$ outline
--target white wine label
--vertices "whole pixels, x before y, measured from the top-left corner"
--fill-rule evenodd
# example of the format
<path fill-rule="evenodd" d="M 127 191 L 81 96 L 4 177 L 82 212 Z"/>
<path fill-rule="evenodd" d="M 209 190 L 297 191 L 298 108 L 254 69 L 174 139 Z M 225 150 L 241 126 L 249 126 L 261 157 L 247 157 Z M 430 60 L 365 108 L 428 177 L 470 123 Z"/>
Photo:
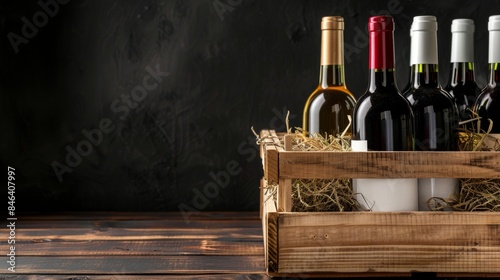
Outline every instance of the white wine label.
<path fill-rule="evenodd" d="M 363 210 L 369 210 L 377 212 L 408 211 L 418 211 L 418 179 L 410 178 L 412 179 L 353 179 L 353 192 L 358 202 Z"/>
<path fill-rule="evenodd" d="M 459 190 L 459 180 L 454 178 L 419 178 L 418 181 L 418 193 L 419 201 L 418 205 L 419 211 L 429 211 L 437 206 L 436 205 L 435 202 L 430 201 L 430 203 L 428 203 L 431 198 L 440 198 L 446 200 L 452 199 L 458 196 Z"/>
<path fill-rule="evenodd" d="M 359 204 L 363 210 L 368 210 L 380 212 L 401 211 L 418 211 L 418 180 L 413 178 L 411 179 L 353 179 L 353 191 Z M 353 152 L 360 152 L 368 150 L 366 140 L 351 140 L 351 147 Z"/>

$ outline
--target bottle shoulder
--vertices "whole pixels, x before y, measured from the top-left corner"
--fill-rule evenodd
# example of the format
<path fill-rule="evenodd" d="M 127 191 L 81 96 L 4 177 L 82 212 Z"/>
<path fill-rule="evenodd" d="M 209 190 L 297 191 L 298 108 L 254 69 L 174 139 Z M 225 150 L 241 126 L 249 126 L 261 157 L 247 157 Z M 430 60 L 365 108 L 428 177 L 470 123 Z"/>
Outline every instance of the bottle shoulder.
<path fill-rule="evenodd" d="M 353 94 L 353 93 L 349 91 L 346 87 L 342 86 L 323 88 L 319 85 L 310 95 L 308 99 L 311 103 L 312 100 L 319 99 L 323 99 L 326 101 L 330 101 L 343 99 L 354 104 L 356 103 L 356 99 Z"/>
<path fill-rule="evenodd" d="M 407 92 L 405 96 L 413 107 L 425 107 L 430 105 L 444 107 L 449 107 L 453 108 L 455 106 L 453 101 L 449 93 L 440 88 L 419 87 L 421 88 L 411 90 Z"/>
<path fill-rule="evenodd" d="M 500 87 L 492 87 L 488 85 L 482 90 L 481 91 L 476 100 L 476 104 L 481 104 L 483 100 L 487 100 L 486 99 L 490 100 L 490 102 L 500 102 Z"/>
<path fill-rule="evenodd" d="M 383 92 L 376 91 L 372 92 L 368 90 L 365 94 L 362 95 L 357 102 L 356 107 L 356 111 L 373 112 L 393 111 L 396 112 L 405 113 L 403 112 L 411 113 L 411 105 L 407 99 L 400 93 L 395 89 L 389 93 L 385 91 Z"/>
<path fill-rule="evenodd" d="M 480 95 L 487 94 L 493 95 L 497 95 L 500 94 L 500 85 L 496 86 L 490 85 L 492 84 L 488 84 L 480 91 Z"/>
<path fill-rule="evenodd" d="M 478 86 L 476 82 L 472 81 L 469 81 L 471 82 L 462 83 L 455 85 L 448 84 L 444 89 L 448 92 L 456 90 L 463 91 L 480 92 L 481 90 Z"/>
<path fill-rule="evenodd" d="M 382 89 L 376 88 L 375 90 L 371 90 L 369 89 L 359 98 L 358 103 L 362 102 L 371 101 L 371 102 L 381 100 L 379 101 L 383 101 L 391 103 L 408 103 L 408 102 L 404 96 L 395 88 L 386 88 Z"/>
<path fill-rule="evenodd" d="M 454 98 L 457 99 L 467 99 L 471 97 L 475 97 L 479 96 L 482 90 L 475 83 L 473 84 L 469 84 L 456 86 L 444 89 Z"/>

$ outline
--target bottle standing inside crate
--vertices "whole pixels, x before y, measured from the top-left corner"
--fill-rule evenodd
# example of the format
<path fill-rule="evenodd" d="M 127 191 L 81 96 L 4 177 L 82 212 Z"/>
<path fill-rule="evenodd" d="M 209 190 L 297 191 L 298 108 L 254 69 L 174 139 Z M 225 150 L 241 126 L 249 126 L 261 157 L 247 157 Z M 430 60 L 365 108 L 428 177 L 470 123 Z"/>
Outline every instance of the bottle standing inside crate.
<path fill-rule="evenodd" d="M 484 132 L 488 131 L 490 124 L 489 119 L 493 122 L 493 126 L 490 132 L 490 137 L 485 138 L 485 142 L 491 149 L 497 149 L 495 142 L 500 140 L 500 15 L 490 16 L 488 25 L 489 35 L 489 53 L 488 57 L 489 67 L 489 82 L 478 97 L 475 103 L 474 111 L 481 117 L 481 128 Z"/>
<path fill-rule="evenodd" d="M 319 85 L 309 97 L 306 102 L 303 115 L 303 126 L 304 132 L 308 132 L 312 134 L 319 133 L 324 136 L 327 135 L 339 136 L 349 126 L 350 122 L 348 116 L 352 117 L 355 104 L 355 99 L 353 95 L 346 87 L 344 73 L 344 41 L 343 37 L 344 23 L 344 19 L 339 16 L 322 17 L 321 28 L 322 32 L 321 47 L 320 72 Z M 351 129 L 347 129 L 346 136 L 351 136 Z"/>
<path fill-rule="evenodd" d="M 441 88 L 438 77 L 438 55 L 437 32 L 437 22 L 435 16 L 416 16 L 413 21 L 411 28 L 411 51 L 410 62 L 412 66 L 412 77 L 413 81 L 410 89 L 405 95 L 412 106 L 415 119 L 415 151 L 453 151 L 457 149 L 458 140 L 457 133 L 459 116 L 455 104 L 448 93 Z M 458 194 L 458 179 L 450 178 L 421 178 L 419 182 L 419 210 L 428 210 L 434 206 L 427 203 L 433 197 L 448 199 Z"/>
<path fill-rule="evenodd" d="M 472 118 L 471 111 L 475 100 L 479 94 L 480 90 L 475 81 L 474 68 L 474 21 L 470 19 L 454 19 L 451 26 L 452 37 L 451 50 L 451 64 L 449 81 L 445 89 L 452 97 L 457 106 L 461 122 Z"/>
<path fill-rule="evenodd" d="M 396 81 L 394 56 L 394 22 L 391 16 L 374 16 L 369 19 L 368 27 L 369 35 L 369 85 L 367 91 L 358 101 L 354 110 L 352 151 L 414 151 L 414 119 L 410 103 L 402 95 L 397 88 Z M 353 189 L 358 201 L 363 208 L 375 211 L 418 211 L 418 190 L 417 179 L 353 179 Z"/>

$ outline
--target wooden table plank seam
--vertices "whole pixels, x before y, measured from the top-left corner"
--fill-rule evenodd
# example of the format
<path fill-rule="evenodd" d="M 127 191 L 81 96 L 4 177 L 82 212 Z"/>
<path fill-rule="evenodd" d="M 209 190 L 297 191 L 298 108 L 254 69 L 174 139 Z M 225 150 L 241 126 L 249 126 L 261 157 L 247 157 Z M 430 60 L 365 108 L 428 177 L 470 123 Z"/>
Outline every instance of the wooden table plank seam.
<path fill-rule="evenodd" d="M 231 279 L 237 275 L 239 279 L 267 279 L 264 268 L 264 253 L 261 224 L 258 213 L 212 213 L 208 212 L 193 217 L 192 223 L 186 224 L 179 213 L 73 213 L 49 215 L 32 214 L 19 216 L 16 234 L 16 274 L 0 274 L 0 279 L 29 279 L 22 276 L 44 277 L 58 279 L 81 279 L 130 279 L 154 276 L 183 277 L 177 279 L 196 279 L 202 275 L 214 279 Z"/>

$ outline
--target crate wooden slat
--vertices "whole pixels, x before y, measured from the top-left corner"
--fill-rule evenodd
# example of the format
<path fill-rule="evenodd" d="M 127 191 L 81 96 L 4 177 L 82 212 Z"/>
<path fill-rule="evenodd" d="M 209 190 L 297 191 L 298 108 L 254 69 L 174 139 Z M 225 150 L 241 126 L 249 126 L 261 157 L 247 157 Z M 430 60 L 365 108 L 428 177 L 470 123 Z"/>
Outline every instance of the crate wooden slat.
<path fill-rule="evenodd" d="M 270 153 L 263 147 L 264 164 L 277 165 L 263 167 L 277 172 L 276 176 L 269 172 L 264 177 L 263 183 L 267 181 L 279 182 L 277 204 L 270 203 L 269 192 L 262 192 L 262 213 L 267 269 L 270 276 L 325 276 L 329 277 L 364 276 L 408 276 L 418 272 L 431 273 L 444 277 L 467 276 L 500 277 L 500 213 L 474 212 L 343 212 L 309 212 L 305 213 L 291 212 L 291 181 L 296 178 L 324 179 L 341 178 L 418 178 L 445 177 L 468 178 L 500 178 L 500 153 L 496 152 L 308 152 L 286 151 L 275 143 L 271 154 L 274 158 L 271 162 L 264 159 Z M 284 136 L 273 132 L 265 132 L 277 138 Z"/>
<path fill-rule="evenodd" d="M 494 152 L 290 152 L 286 151 L 279 154 L 279 177 L 288 179 L 299 178 L 329 179 L 334 178 L 448 178 L 452 177 L 465 178 L 500 178 L 500 153 Z"/>
<path fill-rule="evenodd" d="M 274 212 L 268 214 L 268 224 L 269 236 L 278 237 L 269 244 L 269 254 L 274 265 L 269 267 L 270 272 L 291 273 L 323 273 L 330 272 L 347 273 L 378 272 L 382 273 L 393 272 L 400 273 L 423 272 L 456 272 L 465 273 L 473 271 L 477 273 L 500 273 L 500 215 L 489 213 L 426 213 L 422 212 L 398 213 L 286 213 Z"/>
<path fill-rule="evenodd" d="M 263 158 L 264 176 L 268 181 L 273 182 L 278 182 L 279 178 L 278 179 L 279 173 L 278 169 L 279 167 L 278 162 L 278 158 L 279 152 L 285 151 L 281 145 L 278 136 L 274 130 L 265 131 L 260 132 L 260 136 L 263 140 L 261 144 L 261 155 Z"/>

